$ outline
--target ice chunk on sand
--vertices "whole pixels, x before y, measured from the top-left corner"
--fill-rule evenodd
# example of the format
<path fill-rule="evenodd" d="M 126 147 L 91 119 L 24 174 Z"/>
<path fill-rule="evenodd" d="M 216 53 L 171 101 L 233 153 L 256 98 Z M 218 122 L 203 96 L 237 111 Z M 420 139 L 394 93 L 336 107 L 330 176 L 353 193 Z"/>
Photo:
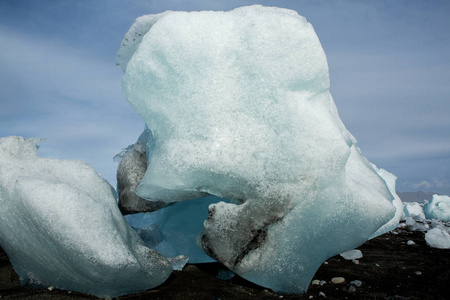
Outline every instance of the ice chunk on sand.
<path fill-rule="evenodd" d="M 181 271 L 187 263 L 189 259 L 187 256 L 183 255 L 179 255 L 179 256 L 171 258 L 168 258 L 168 259 L 172 266 L 173 270 Z"/>
<path fill-rule="evenodd" d="M 294 11 L 272 7 L 253 6 L 239 8 L 229 12 L 174 12 L 152 18 L 138 19 L 132 28 L 146 28 L 136 51 L 118 50 L 127 64 L 123 81 L 123 89 L 128 100 L 152 131 L 154 145 L 146 173 L 136 191 L 140 197 L 168 202 L 187 200 L 210 194 L 223 198 L 239 200 L 242 204 L 220 202 L 209 206 L 209 217 L 198 240 L 203 249 L 234 272 L 251 281 L 274 290 L 287 293 L 305 292 L 317 268 L 328 258 L 358 246 L 394 217 L 393 197 L 384 181 L 360 153 L 355 140 L 342 123 L 329 90 L 328 68 L 325 54 L 311 24 Z"/>
<path fill-rule="evenodd" d="M 425 234 L 425 238 L 427 245 L 434 248 L 445 249 L 450 249 L 450 235 L 446 230 L 442 228 L 437 227 L 430 230 Z"/>
<path fill-rule="evenodd" d="M 50 286 L 92 294 L 100 297 L 121 295 L 148 289 L 159 285 L 170 275 L 172 268 L 169 262 L 154 250 L 144 246 L 142 241 L 124 220 L 117 207 L 114 189 L 94 171 L 91 167 L 80 161 L 39 158 L 36 145 L 41 139 L 24 139 L 20 137 L 0 138 L 0 207 L 0 244 L 7 254 L 20 278 L 22 284 L 43 287 Z"/>
<path fill-rule="evenodd" d="M 423 210 L 428 220 L 429 219 L 438 219 L 443 221 L 448 222 L 450 221 L 450 197 L 445 195 L 439 196 L 441 195 L 433 195 L 432 200 L 424 205 Z"/>
<path fill-rule="evenodd" d="M 356 249 L 352 249 L 354 250 L 349 250 L 342 253 L 339 255 L 341 256 L 346 260 L 352 260 L 359 259 L 363 257 L 363 255 L 361 251 Z"/>
<path fill-rule="evenodd" d="M 416 220 L 425 220 L 426 218 L 422 206 L 417 202 L 413 202 L 409 203 L 405 202 L 402 204 L 404 205 L 403 212 L 403 217 L 405 220 L 408 216 Z"/>
<path fill-rule="evenodd" d="M 386 183 L 388 188 L 390 192 L 394 198 L 392 202 L 396 210 L 394 217 L 376 231 L 371 237 L 372 238 L 393 230 L 398 227 L 400 221 L 403 215 L 403 210 L 404 206 L 402 201 L 396 193 L 396 183 L 397 177 L 393 174 L 381 168 L 377 168 L 373 163 L 372 165 L 373 167 Z"/>
<path fill-rule="evenodd" d="M 417 220 L 417 222 L 414 218 L 410 217 L 406 217 L 405 222 L 405 223 L 409 228 L 409 230 L 414 231 L 426 231 L 431 228 L 429 226 L 425 221 L 426 220 Z"/>

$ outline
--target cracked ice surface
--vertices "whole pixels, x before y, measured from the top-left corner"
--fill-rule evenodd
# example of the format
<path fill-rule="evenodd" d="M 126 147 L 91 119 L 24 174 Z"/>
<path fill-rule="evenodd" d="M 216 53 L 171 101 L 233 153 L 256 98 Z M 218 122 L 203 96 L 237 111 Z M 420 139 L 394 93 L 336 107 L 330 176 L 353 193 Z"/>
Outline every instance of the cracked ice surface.
<path fill-rule="evenodd" d="M 24 139 L 20 137 L 0 138 L 0 244 L 7 254 L 20 278 L 22 284 L 43 287 L 50 286 L 92 294 L 101 297 L 121 295 L 153 288 L 165 281 L 172 271 L 172 267 L 168 260 L 152 249 L 146 247 L 136 233 L 124 220 L 117 206 L 115 193 L 112 187 L 89 166 L 81 161 L 39 158 L 36 146 L 42 139 Z"/>
<path fill-rule="evenodd" d="M 341 122 L 329 90 L 328 67 L 325 54 L 311 24 L 294 11 L 272 7 L 250 6 L 227 12 L 170 12 L 138 18 L 126 35 L 118 54 L 117 62 L 125 71 L 122 86 L 128 100 L 148 126 L 154 139 L 151 154 L 147 153 L 147 171 L 135 192 L 142 198 L 166 202 L 183 201 L 211 194 L 222 198 L 239 200 L 241 205 L 221 202 L 209 206 L 209 216 L 197 241 L 204 251 L 244 278 L 279 292 L 292 293 L 305 292 L 314 273 L 327 258 L 358 246 L 394 217 L 393 197 L 385 183 L 355 145 L 356 141 Z"/>

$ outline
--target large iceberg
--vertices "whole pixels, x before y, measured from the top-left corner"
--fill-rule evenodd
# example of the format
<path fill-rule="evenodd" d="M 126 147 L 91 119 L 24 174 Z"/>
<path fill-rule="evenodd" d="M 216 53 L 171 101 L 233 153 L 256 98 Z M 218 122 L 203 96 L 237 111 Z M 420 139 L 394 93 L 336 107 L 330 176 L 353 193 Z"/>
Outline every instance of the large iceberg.
<path fill-rule="evenodd" d="M 325 54 L 311 24 L 294 11 L 272 7 L 250 6 L 227 12 L 168 12 L 138 18 L 125 36 L 118 54 L 117 63 L 125 72 L 122 85 L 126 97 L 150 129 L 153 140 L 147 153 L 147 170 L 136 190 L 137 195 L 142 198 L 170 203 L 211 195 L 236 201 L 232 203 L 221 202 L 209 205 L 209 214 L 197 241 L 206 253 L 246 279 L 279 292 L 292 293 L 305 292 L 313 275 L 324 260 L 332 256 L 357 247 L 394 217 L 393 197 L 385 182 L 361 154 L 355 140 L 342 123 L 330 93 L 328 67 Z"/>
<path fill-rule="evenodd" d="M 108 296 L 116 296 L 152 288 L 164 282 L 172 270 L 171 263 L 156 251 L 145 246 L 133 229 L 125 222 L 118 208 L 114 189 L 89 166 L 80 161 L 39 158 L 36 145 L 41 139 L 24 139 L 20 137 L 0 138 L 0 244 L 7 254 L 20 278 L 22 284 L 43 287 L 53 286 L 58 288 L 83 292 L 103 297 Z"/>

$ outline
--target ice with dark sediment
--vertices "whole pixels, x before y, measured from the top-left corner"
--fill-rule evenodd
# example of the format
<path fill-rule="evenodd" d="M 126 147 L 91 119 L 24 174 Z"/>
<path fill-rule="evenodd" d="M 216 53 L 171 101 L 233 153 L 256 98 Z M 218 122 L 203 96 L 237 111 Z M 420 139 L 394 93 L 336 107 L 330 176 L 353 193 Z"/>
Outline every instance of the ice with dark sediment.
<path fill-rule="evenodd" d="M 370 163 L 362 156 L 354 138 L 347 130 L 340 119 L 329 89 L 328 67 L 325 54 L 311 24 L 294 11 L 260 5 L 240 8 L 227 12 L 171 12 L 139 17 L 125 36 L 116 61 L 125 71 L 122 86 L 127 99 L 148 126 L 154 140 L 151 155 L 147 154 L 147 170 L 136 190 L 138 197 L 170 203 L 184 201 L 212 195 L 225 199 L 233 199 L 232 203 L 220 202 L 209 205 L 208 216 L 197 242 L 206 253 L 246 279 L 279 292 L 290 293 L 305 292 L 314 273 L 327 258 L 358 246 L 395 217 L 394 198 L 385 182 Z"/>

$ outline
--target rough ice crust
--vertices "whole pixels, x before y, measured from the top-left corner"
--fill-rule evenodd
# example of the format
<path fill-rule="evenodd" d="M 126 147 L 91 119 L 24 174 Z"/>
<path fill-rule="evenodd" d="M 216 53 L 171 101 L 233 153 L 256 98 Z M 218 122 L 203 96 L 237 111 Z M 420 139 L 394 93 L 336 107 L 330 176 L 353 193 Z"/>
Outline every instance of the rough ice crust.
<path fill-rule="evenodd" d="M 385 183 L 356 147 L 355 140 L 342 123 L 329 90 L 328 68 L 325 54 L 311 24 L 294 11 L 272 7 L 250 6 L 227 12 L 171 12 L 157 17 L 133 52 L 122 49 L 118 52 L 127 64 L 123 81 L 123 89 L 128 100 L 152 131 L 155 143 L 146 173 L 137 190 L 139 196 L 169 202 L 186 200 L 199 193 L 212 194 L 223 198 L 241 200 L 241 205 L 221 202 L 210 206 L 208 219 L 197 241 L 207 253 L 246 279 L 279 292 L 292 293 L 305 292 L 313 275 L 322 262 L 332 256 L 357 247 L 369 238 L 375 231 L 394 217 L 393 197 Z M 135 24 L 130 31 L 143 25 Z"/>
<path fill-rule="evenodd" d="M 156 251 L 144 246 L 142 241 L 124 220 L 117 207 L 114 189 L 94 171 L 91 167 L 80 161 L 39 158 L 36 145 L 41 139 L 24 139 L 20 137 L 0 138 L 0 244 L 7 254 L 20 278 L 22 284 L 43 287 L 50 286 L 92 294 L 100 297 L 121 295 L 153 288 L 163 282 L 170 275 L 172 268 L 169 262 Z"/>

